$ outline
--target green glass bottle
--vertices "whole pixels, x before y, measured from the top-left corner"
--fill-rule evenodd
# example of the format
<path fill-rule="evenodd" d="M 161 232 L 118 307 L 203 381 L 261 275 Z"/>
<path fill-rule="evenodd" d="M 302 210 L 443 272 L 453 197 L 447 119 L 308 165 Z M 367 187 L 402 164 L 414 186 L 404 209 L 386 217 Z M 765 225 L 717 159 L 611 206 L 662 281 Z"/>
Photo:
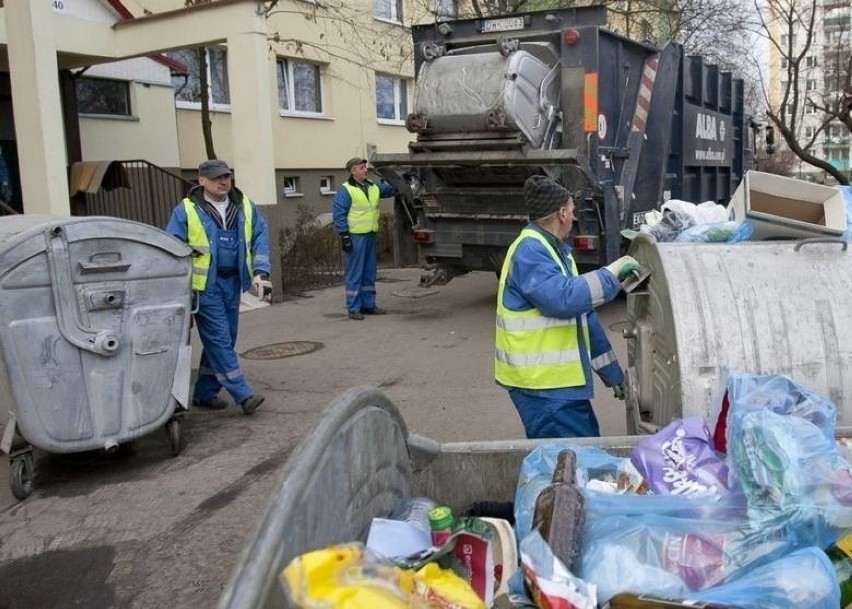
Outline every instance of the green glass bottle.
<path fill-rule="evenodd" d="M 852 534 L 849 534 L 839 540 L 825 551 L 834 566 L 840 585 L 841 600 L 840 605 L 841 609 L 852 609 Z"/>

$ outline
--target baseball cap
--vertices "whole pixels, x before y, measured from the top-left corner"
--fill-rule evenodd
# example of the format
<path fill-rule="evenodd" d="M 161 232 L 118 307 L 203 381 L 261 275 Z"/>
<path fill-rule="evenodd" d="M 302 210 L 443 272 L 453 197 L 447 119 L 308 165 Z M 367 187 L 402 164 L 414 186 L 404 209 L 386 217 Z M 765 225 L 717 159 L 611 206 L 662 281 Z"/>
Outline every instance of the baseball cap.
<path fill-rule="evenodd" d="M 214 179 L 224 175 L 233 173 L 231 169 L 226 162 L 218 159 L 213 159 L 202 162 L 199 166 L 198 171 L 200 176 L 209 179 Z"/>
<path fill-rule="evenodd" d="M 524 185 L 524 193 L 526 206 L 530 218 L 534 220 L 547 216 L 561 208 L 572 196 L 571 192 L 550 178 L 542 175 L 534 175 L 527 179 Z"/>
<path fill-rule="evenodd" d="M 355 157 L 348 160 L 345 165 L 345 168 L 348 172 L 353 167 L 357 165 L 369 163 L 367 160 L 360 157 Z"/>

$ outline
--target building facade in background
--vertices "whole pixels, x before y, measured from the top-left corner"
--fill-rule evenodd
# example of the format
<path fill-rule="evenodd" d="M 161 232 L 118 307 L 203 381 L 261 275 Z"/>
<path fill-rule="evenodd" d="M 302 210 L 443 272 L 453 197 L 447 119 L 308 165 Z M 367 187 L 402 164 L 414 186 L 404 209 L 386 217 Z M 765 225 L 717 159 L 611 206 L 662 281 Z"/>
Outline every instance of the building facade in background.
<path fill-rule="evenodd" d="M 791 62 L 796 61 L 808 44 L 808 25 L 801 21 L 789 21 L 775 15 L 770 22 L 770 38 L 778 44 L 770 45 L 769 60 L 769 103 L 772 108 L 790 118 L 795 111 L 797 142 L 807 144 L 813 155 L 826 160 L 839 170 L 845 172 L 852 172 L 852 135 L 842 122 L 834 120 L 821 129 L 826 120 L 818 105 L 841 97 L 852 44 L 852 0 L 819 0 L 809 47 L 799 61 L 797 72 L 791 71 Z M 821 182 L 827 181 L 825 172 L 798 160 L 794 172 L 795 177 Z M 798 91 L 802 102 L 794 109 L 789 79 L 798 76 Z M 803 1 L 802 7 L 807 8 L 812 3 Z M 786 105 L 784 99 L 786 91 L 790 91 Z"/>

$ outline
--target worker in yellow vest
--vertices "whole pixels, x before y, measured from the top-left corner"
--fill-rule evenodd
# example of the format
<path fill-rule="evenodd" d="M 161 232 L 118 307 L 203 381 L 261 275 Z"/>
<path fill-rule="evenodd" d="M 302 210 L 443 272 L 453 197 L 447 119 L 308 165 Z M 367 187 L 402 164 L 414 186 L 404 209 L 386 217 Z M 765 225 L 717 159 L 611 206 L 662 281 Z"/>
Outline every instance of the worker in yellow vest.
<path fill-rule="evenodd" d="M 258 297 L 271 290 L 268 233 L 266 222 L 253 202 L 233 185 L 232 172 L 225 161 L 213 159 L 200 163 L 198 177 L 199 183 L 173 211 L 166 230 L 175 237 L 193 248 L 192 287 L 198 299 L 195 322 L 203 347 L 198 376 L 193 395 L 193 406 L 220 411 L 229 404 L 217 395 L 223 387 L 246 414 L 251 414 L 263 403 L 264 397 L 253 392 L 242 371 L 234 348 L 237 338 L 241 293 L 250 291 Z"/>
<path fill-rule="evenodd" d="M 574 220 L 574 200 L 569 191 L 547 176 L 534 175 L 524 185 L 525 200 L 531 221 L 509 248 L 502 268 L 498 290 L 496 325 L 495 380 L 507 390 L 519 414 L 528 438 L 591 437 L 600 435 L 598 420 L 592 408 L 593 388 L 592 372 L 596 372 L 607 386 L 613 388 L 617 398 L 624 399 L 624 375 L 594 309 L 616 297 L 621 289 L 620 280 L 639 267 L 633 258 L 625 256 L 604 268 L 579 275 L 568 242 Z"/>
<path fill-rule="evenodd" d="M 393 196 L 396 190 L 384 180 L 377 184 L 367 179 L 368 163 L 366 159 L 357 157 L 347 161 L 345 168 L 350 175 L 344 184 L 338 189 L 333 201 L 333 220 L 335 228 L 340 235 L 342 248 L 345 255 L 345 303 L 349 319 L 362 321 L 365 315 L 376 315 L 386 313 L 376 303 L 377 249 L 377 236 L 380 216 L 379 199 Z"/>

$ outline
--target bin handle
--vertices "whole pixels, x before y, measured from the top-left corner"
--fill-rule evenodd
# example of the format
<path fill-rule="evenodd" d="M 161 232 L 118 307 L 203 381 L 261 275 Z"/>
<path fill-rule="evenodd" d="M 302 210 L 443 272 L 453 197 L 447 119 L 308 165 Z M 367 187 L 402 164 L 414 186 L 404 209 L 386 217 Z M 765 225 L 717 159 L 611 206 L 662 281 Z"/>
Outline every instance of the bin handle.
<path fill-rule="evenodd" d="M 97 330 L 83 324 L 71 273 L 71 267 L 68 242 L 62 226 L 55 226 L 45 231 L 46 251 L 53 298 L 56 311 L 56 317 L 60 332 L 67 341 L 81 349 L 105 356 L 112 356 L 117 352 L 121 344 L 119 338 L 114 332 L 107 330 Z"/>
<path fill-rule="evenodd" d="M 840 238 L 832 237 L 817 237 L 805 239 L 796 244 L 794 248 L 794 252 L 798 252 L 804 245 L 822 243 L 834 243 L 842 245 L 842 251 L 846 252 L 848 246 L 848 242 Z"/>

